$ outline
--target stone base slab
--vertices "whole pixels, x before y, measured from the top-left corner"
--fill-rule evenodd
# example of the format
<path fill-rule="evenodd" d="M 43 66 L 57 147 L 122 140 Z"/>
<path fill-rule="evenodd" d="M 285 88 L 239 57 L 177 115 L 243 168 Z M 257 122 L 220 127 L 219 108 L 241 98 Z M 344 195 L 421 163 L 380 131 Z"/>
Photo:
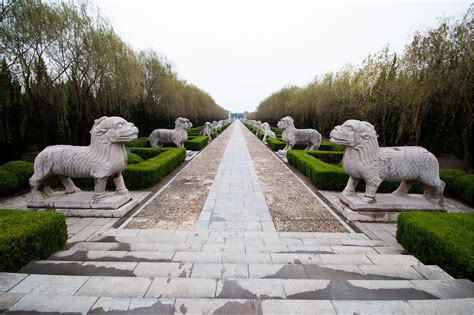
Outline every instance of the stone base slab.
<path fill-rule="evenodd" d="M 363 203 L 361 199 L 364 194 L 357 194 L 357 196 L 348 197 L 346 196 L 341 196 L 337 198 L 333 198 L 331 202 L 336 209 L 349 221 L 385 222 L 397 221 L 398 216 L 401 212 L 422 210 L 425 211 L 446 211 L 441 205 L 432 203 L 424 198 L 423 195 L 411 194 L 406 197 L 400 197 L 389 194 L 377 194 L 377 202 L 372 204 Z"/>
<path fill-rule="evenodd" d="M 49 197 L 42 199 L 30 199 L 27 203 L 27 207 L 32 210 L 45 210 L 52 209 L 58 212 L 62 213 L 66 216 L 83 217 L 122 217 L 131 210 L 138 204 L 138 200 L 133 198 L 131 194 L 127 195 L 115 195 L 115 193 L 109 193 L 98 201 L 92 201 L 93 192 L 82 192 L 67 194 L 63 192 L 55 192 Z"/>
<path fill-rule="evenodd" d="M 411 210 L 444 210 L 444 207 L 440 204 L 431 202 L 425 198 L 420 194 L 409 194 L 404 197 L 397 196 L 392 194 L 376 194 L 376 203 L 367 203 L 362 200 L 364 194 L 358 193 L 353 196 L 346 196 L 341 194 L 339 199 L 351 209 L 356 211 L 363 210 L 377 211 L 382 210 L 388 211 Z"/>

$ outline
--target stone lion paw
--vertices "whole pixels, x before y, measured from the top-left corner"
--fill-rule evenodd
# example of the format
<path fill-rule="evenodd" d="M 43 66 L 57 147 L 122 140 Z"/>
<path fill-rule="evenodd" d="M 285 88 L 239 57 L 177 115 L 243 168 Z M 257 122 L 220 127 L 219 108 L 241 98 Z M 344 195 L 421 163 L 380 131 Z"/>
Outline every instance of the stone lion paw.
<path fill-rule="evenodd" d="M 130 193 L 128 189 L 122 189 L 118 190 L 114 193 L 117 195 L 126 195 L 130 194 Z"/>
<path fill-rule="evenodd" d="M 361 200 L 365 203 L 371 204 L 376 202 L 376 199 L 373 197 L 364 196 Z"/>

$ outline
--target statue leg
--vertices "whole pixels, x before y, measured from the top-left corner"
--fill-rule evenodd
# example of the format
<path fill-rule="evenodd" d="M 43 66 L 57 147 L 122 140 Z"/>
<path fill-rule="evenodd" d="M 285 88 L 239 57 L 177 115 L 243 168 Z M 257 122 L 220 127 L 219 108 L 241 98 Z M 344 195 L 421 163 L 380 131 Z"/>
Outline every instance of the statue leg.
<path fill-rule="evenodd" d="M 381 182 L 377 183 L 372 183 L 370 184 L 366 183 L 366 190 L 363 198 L 362 199 L 364 202 L 369 203 L 375 203 L 376 201 L 376 193 Z"/>
<path fill-rule="evenodd" d="M 70 177 L 64 176 L 59 175 L 58 177 L 65 189 L 65 193 L 68 194 L 79 192 L 82 190 L 76 186 L 75 185 Z"/>
<path fill-rule="evenodd" d="M 123 178 L 122 173 L 118 173 L 113 176 L 113 179 L 116 189 L 115 193 L 119 195 L 126 195 L 130 193 L 128 189 L 127 189 Z"/>
<path fill-rule="evenodd" d="M 445 184 L 441 179 L 440 182 L 436 185 L 433 188 L 433 200 L 431 201 L 438 201 L 438 203 L 442 205 L 444 204 L 444 200 L 443 196 L 444 192 Z"/>
<path fill-rule="evenodd" d="M 106 195 L 105 191 L 108 177 L 104 177 L 106 178 L 98 178 L 94 179 L 94 191 L 93 198 L 92 198 L 94 202 L 98 201 L 102 198 L 106 196 Z"/>
<path fill-rule="evenodd" d="M 292 149 L 294 145 L 295 144 L 289 143 L 288 144 L 288 145 L 285 151 L 287 151 L 292 150 Z"/>
<path fill-rule="evenodd" d="M 409 191 L 411 188 L 414 182 L 412 181 L 402 181 L 399 186 L 392 194 L 396 196 L 403 197 L 407 196 Z"/>
<path fill-rule="evenodd" d="M 354 196 L 356 193 L 356 188 L 360 180 L 352 177 L 349 177 L 349 179 L 345 188 L 342 193 L 342 195 L 347 196 Z"/>

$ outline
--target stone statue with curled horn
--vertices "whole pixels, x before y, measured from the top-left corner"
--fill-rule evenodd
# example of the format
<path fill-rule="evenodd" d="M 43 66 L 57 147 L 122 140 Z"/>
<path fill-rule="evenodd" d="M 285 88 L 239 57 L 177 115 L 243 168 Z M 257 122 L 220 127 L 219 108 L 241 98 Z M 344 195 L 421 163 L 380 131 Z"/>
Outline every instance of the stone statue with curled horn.
<path fill-rule="evenodd" d="M 342 193 L 343 196 L 355 196 L 355 190 L 359 180 L 363 179 L 366 184 L 365 194 L 362 200 L 367 203 L 375 203 L 377 189 L 383 181 L 400 182 L 399 187 L 392 193 L 397 196 L 407 196 L 409 190 L 415 181 L 420 181 L 424 186 L 424 195 L 428 200 L 442 204 L 445 184 L 439 177 L 439 164 L 435 156 L 424 148 L 417 146 L 387 147 L 379 147 L 377 136 L 374 126 L 368 122 L 356 120 L 347 120 L 344 124 L 335 127 L 330 134 L 330 141 L 345 147 L 343 162 L 344 171 L 350 176 L 348 182 Z"/>
<path fill-rule="evenodd" d="M 94 181 L 94 188 L 93 201 L 97 201 L 106 196 L 105 190 L 108 177 L 112 176 L 116 189 L 116 194 L 123 195 L 129 195 L 121 173 L 127 164 L 127 153 L 125 147 L 125 143 L 138 137 L 138 128 L 133 124 L 120 117 L 109 117 L 105 116 L 95 120 L 91 132 L 91 142 L 89 146 L 56 145 L 46 147 L 36 158 L 34 164 L 34 175 L 29 179 L 34 199 L 52 196 L 53 190 L 45 183 L 46 179 L 52 176 L 57 176 L 64 187 L 66 195 L 81 191 L 73 182 L 71 178 L 85 178 L 92 177 Z"/>

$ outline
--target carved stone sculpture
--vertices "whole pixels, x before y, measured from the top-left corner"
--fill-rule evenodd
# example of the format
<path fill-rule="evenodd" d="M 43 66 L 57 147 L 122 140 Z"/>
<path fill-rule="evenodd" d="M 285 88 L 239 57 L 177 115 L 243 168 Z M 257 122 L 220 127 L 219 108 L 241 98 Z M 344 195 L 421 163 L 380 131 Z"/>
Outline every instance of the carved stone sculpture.
<path fill-rule="evenodd" d="M 218 128 L 218 123 L 217 121 L 213 121 L 211 127 L 211 131 L 216 131 Z"/>
<path fill-rule="evenodd" d="M 346 196 L 354 196 L 356 186 L 361 178 L 366 182 L 366 190 L 363 198 L 363 202 L 372 203 L 376 202 L 376 193 L 379 186 L 383 181 L 402 182 L 393 194 L 397 196 L 406 196 L 410 188 L 415 181 L 420 181 L 424 186 L 424 196 L 429 200 L 442 202 L 445 183 L 439 178 L 439 164 L 435 156 L 424 148 L 416 146 L 392 147 L 379 147 L 376 132 L 373 126 L 368 122 L 356 120 L 348 120 L 343 124 L 333 129 L 330 134 L 330 142 L 345 146 L 343 165 L 345 172 L 350 176 L 347 184 L 342 194 Z"/>
<path fill-rule="evenodd" d="M 313 129 L 299 129 L 295 128 L 293 118 L 286 116 L 279 121 L 277 125 L 279 128 L 283 130 L 282 136 L 282 140 L 287 143 L 284 149 L 279 151 L 281 153 L 286 153 L 287 151 L 292 149 L 295 144 L 309 144 L 304 150 L 316 150 L 319 148 L 322 138 L 321 134 L 317 130 Z"/>
<path fill-rule="evenodd" d="M 182 148 L 184 147 L 184 143 L 188 138 L 187 130 L 192 128 L 192 124 L 189 120 L 185 118 L 180 117 L 175 120 L 175 129 L 157 129 L 152 132 L 149 137 L 150 143 L 152 147 L 159 148 L 163 147 L 163 143 L 171 143 L 176 145 L 176 147 Z"/>
<path fill-rule="evenodd" d="M 258 136 L 258 132 L 261 131 L 263 131 L 262 126 L 262 125 L 261 121 L 255 121 L 253 124 L 254 127 L 256 128 L 255 135 Z"/>
<path fill-rule="evenodd" d="M 203 129 L 200 131 L 200 135 L 203 136 L 207 136 L 210 143 L 212 141 L 211 130 L 212 126 L 210 122 L 206 122 L 204 125 Z"/>
<path fill-rule="evenodd" d="M 271 130 L 270 125 L 266 122 L 262 124 L 262 128 L 264 132 L 264 135 L 262 140 L 265 144 L 267 143 L 266 138 L 268 137 L 272 138 L 276 138 L 276 137 L 275 133 Z"/>
<path fill-rule="evenodd" d="M 46 178 L 56 175 L 64 186 L 66 195 L 81 191 L 74 184 L 71 178 L 85 178 L 90 177 L 94 178 L 94 189 L 93 200 L 97 201 L 105 195 L 105 190 L 108 177 L 113 176 L 114 183 L 116 188 L 116 194 L 122 195 L 129 194 L 121 174 L 127 163 L 127 153 L 125 149 L 125 143 L 138 137 L 138 130 L 133 124 L 120 117 L 103 117 L 96 119 L 91 130 L 91 142 L 89 146 L 82 146 L 60 145 L 49 146 L 39 153 L 34 162 L 34 175 L 29 179 L 34 198 L 49 196 L 53 193 L 52 189 L 44 183 Z"/>

